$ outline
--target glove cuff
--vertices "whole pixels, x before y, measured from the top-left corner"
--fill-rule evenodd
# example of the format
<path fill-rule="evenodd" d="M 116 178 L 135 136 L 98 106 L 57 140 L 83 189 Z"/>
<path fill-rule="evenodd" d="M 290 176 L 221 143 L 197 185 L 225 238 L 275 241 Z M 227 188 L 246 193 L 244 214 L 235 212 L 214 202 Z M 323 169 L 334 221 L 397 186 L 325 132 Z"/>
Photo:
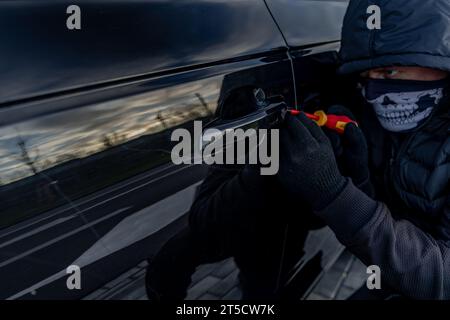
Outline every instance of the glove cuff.
<path fill-rule="evenodd" d="M 346 178 L 343 177 L 336 168 L 331 167 L 326 170 L 321 172 L 316 176 L 317 180 L 315 185 L 316 189 L 311 192 L 309 199 L 313 210 L 315 211 L 319 211 L 328 206 L 332 201 L 336 199 L 346 186 Z"/>
<path fill-rule="evenodd" d="M 321 210 L 316 211 L 316 214 L 326 222 L 336 233 L 341 241 L 345 242 L 349 241 L 356 233 L 374 217 L 379 204 L 356 187 L 355 187 L 350 178 L 347 182 L 342 192 L 326 207 Z"/>

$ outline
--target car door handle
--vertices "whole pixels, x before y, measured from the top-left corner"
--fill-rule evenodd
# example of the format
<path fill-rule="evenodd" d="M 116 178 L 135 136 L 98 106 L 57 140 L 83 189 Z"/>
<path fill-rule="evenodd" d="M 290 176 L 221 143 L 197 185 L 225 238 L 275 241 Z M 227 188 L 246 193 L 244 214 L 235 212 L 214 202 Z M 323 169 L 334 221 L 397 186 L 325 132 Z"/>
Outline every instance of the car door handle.
<path fill-rule="evenodd" d="M 271 103 L 264 107 L 254 112 L 239 118 L 228 121 L 215 121 L 209 124 L 204 128 L 199 145 L 202 152 L 205 147 L 216 139 L 222 137 L 231 131 L 238 129 L 243 129 L 252 127 L 256 129 L 259 127 L 267 128 L 271 128 L 277 125 L 281 121 L 282 115 L 282 111 L 287 109 L 286 102 L 279 102 Z"/>

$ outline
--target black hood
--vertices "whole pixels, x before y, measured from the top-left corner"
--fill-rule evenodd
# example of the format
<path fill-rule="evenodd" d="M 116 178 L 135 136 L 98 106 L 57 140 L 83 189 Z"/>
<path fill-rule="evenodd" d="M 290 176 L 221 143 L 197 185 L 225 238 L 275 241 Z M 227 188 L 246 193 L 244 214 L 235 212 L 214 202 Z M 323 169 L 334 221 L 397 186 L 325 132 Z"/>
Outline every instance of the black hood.
<path fill-rule="evenodd" d="M 450 71 L 450 0 L 440 0 L 351 0 L 344 21 L 342 35 L 342 45 L 340 55 L 342 62 L 339 72 L 346 74 L 358 72 L 379 67 L 396 65 L 401 66 L 421 66 Z M 381 29 L 370 30 L 367 26 L 367 19 L 371 16 L 367 12 L 369 5 L 378 5 L 381 9 Z"/>

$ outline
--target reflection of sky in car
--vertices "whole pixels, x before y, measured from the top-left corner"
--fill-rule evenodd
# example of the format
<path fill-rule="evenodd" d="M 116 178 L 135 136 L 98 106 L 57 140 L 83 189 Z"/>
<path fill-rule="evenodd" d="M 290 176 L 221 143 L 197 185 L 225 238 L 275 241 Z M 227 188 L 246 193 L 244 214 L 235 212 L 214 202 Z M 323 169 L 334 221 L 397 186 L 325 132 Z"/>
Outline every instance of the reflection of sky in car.
<path fill-rule="evenodd" d="M 34 164 L 40 171 L 71 159 L 85 157 L 105 149 L 105 137 L 115 134 L 112 138 L 119 139 L 118 144 L 132 140 L 144 135 L 152 134 L 164 130 L 161 118 L 166 126 L 169 128 L 209 114 L 196 95 L 200 95 L 206 102 L 210 111 L 214 111 L 220 88 L 220 79 L 216 78 L 217 82 L 210 78 L 206 83 L 201 81 L 155 91 L 137 96 L 130 97 L 92 105 L 77 109 L 54 114 L 9 126 L 0 128 L 0 184 L 6 184 L 30 176 L 32 172 L 21 155 L 19 144 L 21 140 L 25 143 L 30 158 L 39 157 Z"/>

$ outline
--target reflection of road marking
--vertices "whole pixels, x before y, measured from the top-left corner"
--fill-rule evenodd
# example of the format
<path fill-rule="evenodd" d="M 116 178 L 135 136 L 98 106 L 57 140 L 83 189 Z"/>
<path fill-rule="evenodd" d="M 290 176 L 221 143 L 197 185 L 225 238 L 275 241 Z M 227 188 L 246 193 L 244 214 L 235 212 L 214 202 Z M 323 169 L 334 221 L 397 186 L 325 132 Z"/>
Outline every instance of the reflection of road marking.
<path fill-rule="evenodd" d="M 162 176 L 147 182 L 132 189 L 130 189 L 115 196 L 107 199 L 92 206 L 79 211 L 78 214 L 82 213 L 105 203 L 123 195 L 157 181 L 168 176 L 189 167 L 183 167 L 172 171 Z M 16 230 L 3 234 L 0 238 L 12 233 L 16 232 L 22 229 L 27 228 L 33 225 L 42 221 L 50 218 L 56 215 L 64 213 L 66 211 L 74 208 L 69 206 L 61 211 L 57 212 L 39 220 L 31 222 L 31 224 L 24 226 Z M 116 187 L 116 189 L 107 191 L 100 195 L 98 195 L 93 198 L 85 200 L 80 203 L 76 203 L 77 207 L 83 204 L 94 200 L 107 194 L 117 190 L 125 187 L 130 184 L 136 183 L 138 181 L 148 177 L 142 177 L 134 181 L 130 181 L 125 185 Z M 28 233 L 24 234 L 26 235 L 21 235 L 17 238 L 21 239 L 14 238 L 8 241 L 10 245 L 11 244 L 17 241 L 27 237 Z M 34 235 L 33 231 L 30 231 L 30 235 Z M 42 227 L 41 231 L 47 229 L 47 228 Z M 65 221 L 60 221 L 61 223 Z M 51 227 L 55 225 L 51 225 Z"/>
<path fill-rule="evenodd" d="M 118 251 L 155 233 L 179 218 L 189 210 L 194 198 L 196 188 L 199 182 L 174 194 L 125 218 L 80 256 L 73 264 L 81 266 L 87 265 L 112 253 Z"/>
<path fill-rule="evenodd" d="M 124 219 L 115 227 L 86 251 L 71 264 L 77 265 L 81 268 L 95 262 L 104 257 L 128 246 L 160 230 L 186 213 L 192 203 L 196 188 L 202 182 L 198 182 L 150 206 L 143 209 Z M 10 300 L 17 299 L 61 278 L 68 275 L 64 269 L 17 293 L 6 299 Z M 111 252 L 106 253 L 105 244 Z"/>
<path fill-rule="evenodd" d="M 17 237 L 7 241 L 0 244 L 0 248 L 2 248 L 9 245 L 21 240 L 25 238 L 33 235 L 50 228 L 64 222 L 69 220 L 76 216 L 77 215 L 71 215 L 69 216 L 57 219 L 49 223 L 34 229 Z"/>
<path fill-rule="evenodd" d="M 26 294 L 31 293 L 32 295 L 36 295 L 36 290 L 41 287 L 47 284 L 57 280 L 67 275 L 65 269 L 55 274 L 34 285 L 11 296 L 4 300 L 13 300 L 17 299 Z"/>
<path fill-rule="evenodd" d="M 53 244 L 73 235 L 79 232 L 89 228 L 97 224 L 118 214 L 132 207 L 125 207 L 127 208 L 122 208 L 91 222 L 71 231 L 44 243 L 29 250 L 19 255 L 17 255 L 10 259 L 0 263 L 0 268 L 12 263 L 29 255 L 35 252 L 45 248 Z"/>
<path fill-rule="evenodd" d="M 172 164 L 146 174 L 142 176 L 130 178 L 134 180 L 128 181 L 123 183 L 118 186 L 114 186 L 107 187 L 107 191 L 100 190 L 98 194 L 93 195 L 88 195 L 78 200 L 80 202 L 75 201 L 76 205 L 79 206 L 92 201 L 96 199 L 104 196 L 110 193 L 123 188 L 129 185 L 129 184 L 133 184 L 141 180 L 148 178 L 148 177 L 159 173 L 173 166 Z M 25 228 L 27 228 L 34 224 L 41 222 L 50 218 L 56 215 L 61 214 L 73 208 L 70 206 L 62 209 L 49 215 L 42 218 L 31 221 L 27 224 L 10 231 L 2 234 L 0 238 L 19 231 Z"/>

